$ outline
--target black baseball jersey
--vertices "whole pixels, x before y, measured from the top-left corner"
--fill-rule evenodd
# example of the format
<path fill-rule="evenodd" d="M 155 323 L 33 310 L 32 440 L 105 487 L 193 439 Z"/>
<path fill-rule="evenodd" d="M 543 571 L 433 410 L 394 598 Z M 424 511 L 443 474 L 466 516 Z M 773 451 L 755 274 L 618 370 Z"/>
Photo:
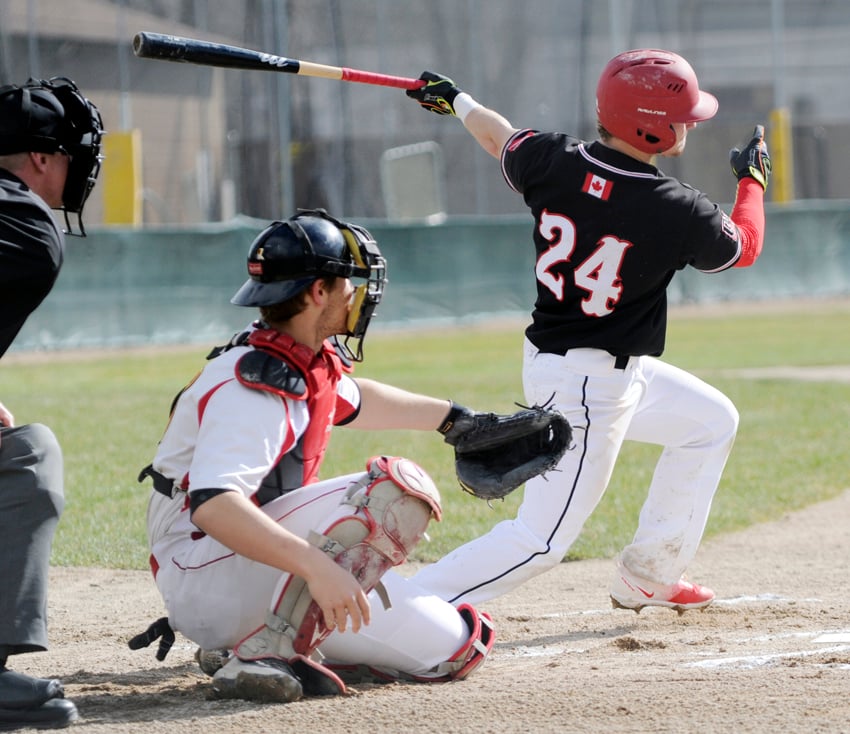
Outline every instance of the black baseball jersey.
<path fill-rule="evenodd" d="M 587 143 L 563 133 L 543 133 L 526 129 L 515 133 L 502 150 L 502 170 L 507 183 L 523 196 L 534 217 L 537 297 L 527 337 L 540 351 L 563 354 L 570 348 L 599 348 L 616 355 L 660 355 L 664 350 L 667 315 L 666 289 L 676 271 L 689 265 L 704 272 L 716 272 L 732 267 L 741 255 L 740 235 L 732 219 L 702 193 L 648 165 L 597 142 Z"/>
<path fill-rule="evenodd" d="M 0 169 L 0 357 L 5 353 L 29 316 L 40 304 L 52 288 L 62 265 L 64 254 L 64 237 L 56 223 L 52 211 L 43 200 L 32 192 L 20 179 L 4 169 Z"/>

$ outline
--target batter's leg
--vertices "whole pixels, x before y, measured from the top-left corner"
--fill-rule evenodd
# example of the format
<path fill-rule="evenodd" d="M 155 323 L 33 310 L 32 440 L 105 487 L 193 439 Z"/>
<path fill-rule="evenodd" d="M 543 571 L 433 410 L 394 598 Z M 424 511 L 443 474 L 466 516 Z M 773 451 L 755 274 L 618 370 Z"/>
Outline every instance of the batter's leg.
<path fill-rule="evenodd" d="M 529 579 L 559 564 L 605 492 L 629 422 L 644 391 L 633 367 L 617 371 L 612 356 L 598 350 L 574 350 L 564 356 L 539 353 L 527 344 L 524 372 L 526 399 L 531 403 L 544 404 L 551 400 L 553 406 L 565 414 L 573 428 L 573 446 L 565 454 L 556 470 L 527 482 L 522 503 L 515 519 L 499 523 L 488 533 L 465 544 L 430 566 L 425 567 L 413 577 L 415 582 L 452 603 L 466 602 L 477 605 L 510 591 Z"/>
<path fill-rule="evenodd" d="M 622 552 L 621 559 L 624 565 L 636 574 L 662 584 L 675 584 L 695 556 L 705 528 L 712 502 L 734 441 L 738 424 L 738 413 L 731 401 L 719 391 L 687 372 L 652 358 L 643 358 L 642 370 L 647 383 L 647 393 L 633 419 L 626 438 L 665 446 L 656 467 L 647 497 L 640 514 L 638 528 L 633 540 Z"/>

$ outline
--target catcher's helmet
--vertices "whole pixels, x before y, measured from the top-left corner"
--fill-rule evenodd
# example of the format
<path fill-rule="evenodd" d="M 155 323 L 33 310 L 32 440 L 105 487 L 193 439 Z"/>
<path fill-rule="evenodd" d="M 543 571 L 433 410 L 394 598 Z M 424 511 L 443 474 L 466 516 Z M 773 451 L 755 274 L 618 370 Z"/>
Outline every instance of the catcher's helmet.
<path fill-rule="evenodd" d="M 69 156 L 68 172 L 62 196 L 62 209 L 67 216 L 69 212 L 78 214 L 81 233 L 84 234 L 81 218 L 83 207 L 95 183 L 101 164 L 101 140 L 104 133 L 101 116 L 94 104 L 82 95 L 74 82 L 61 76 L 46 80 L 29 79 L 23 86 L 11 85 L 0 87 L 0 155 L 28 152 L 56 153 L 61 151 Z"/>
<path fill-rule="evenodd" d="M 678 54 L 656 49 L 639 49 L 622 53 L 609 61 L 599 78 L 596 97 L 598 121 L 607 131 L 643 152 L 653 154 L 662 153 L 675 145 L 676 135 L 670 123 L 698 122 L 709 119 L 718 111 L 718 101 L 714 96 L 699 89 L 696 74 L 688 62 Z"/>
<path fill-rule="evenodd" d="M 288 300 L 323 276 L 335 276 L 366 281 L 356 288 L 348 321 L 346 337 L 360 340 L 356 354 L 350 350 L 349 356 L 357 361 L 362 360 L 362 340 L 375 309 L 381 299 L 386 281 L 386 264 L 375 241 L 365 228 L 337 220 L 321 209 L 304 210 L 287 220 L 273 222 L 258 235 L 250 246 L 247 261 L 249 278 L 231 299 L 232 303 L 242 306 L 268 306 Z"/>

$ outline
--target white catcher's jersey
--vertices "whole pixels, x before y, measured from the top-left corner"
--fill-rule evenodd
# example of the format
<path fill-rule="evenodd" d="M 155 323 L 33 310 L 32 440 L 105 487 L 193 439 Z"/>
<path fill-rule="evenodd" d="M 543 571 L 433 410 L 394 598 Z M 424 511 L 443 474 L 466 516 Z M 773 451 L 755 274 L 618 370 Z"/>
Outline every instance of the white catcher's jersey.
<path fill-rule="evenodd" d="M 245 387 L 235 377 L 235 363 L 252 347 L 234 347 L 210 362 L 182 394 L 156 453 L 153 468 L 185 490 L 218 488 L 238 490 L 249 498 L 256 492 L 262 481 L 283 455 L 295 447 L 310 423 L 306 401 L 284 398 L 277 394 Z M 166 533 L 191 533 L 197 530 L 190 522 L 186 499 L 181 492 L 172 502 L 154 490 L 148 516 L 149 541 L 151 546 Z M 337 388 L 337 410 L 344 414 L 353 413 L 359 406 L 359 391 L 354 380 L 343 374 Z"/>

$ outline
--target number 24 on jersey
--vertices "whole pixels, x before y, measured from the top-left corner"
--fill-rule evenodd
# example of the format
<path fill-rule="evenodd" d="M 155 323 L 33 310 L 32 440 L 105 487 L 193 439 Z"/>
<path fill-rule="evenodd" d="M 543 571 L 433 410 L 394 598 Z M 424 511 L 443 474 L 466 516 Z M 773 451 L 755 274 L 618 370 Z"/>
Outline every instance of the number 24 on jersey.
<path fill-rule="evenodd" d="M 582 309 L 586 315 L 600 317 L 610 314 L 623 293 L 620 272 L 625 252 L 633 244 L 608 235 L 601 238 L 596 249 L 573 269 L 575 286 L 587 292 L 587 297 L 582 300 Z M 538 259 L 535 271 L 538 281 L 551 292 L 557 300 L 563 301 L 565 285 L 564 276 L 557 271 L 557 265 L 570 262 L 576 245 L 576 231 L 574 223 L 567 216 L 543 211 L 538 229 L 543 238 L 552 244 Z"/>

